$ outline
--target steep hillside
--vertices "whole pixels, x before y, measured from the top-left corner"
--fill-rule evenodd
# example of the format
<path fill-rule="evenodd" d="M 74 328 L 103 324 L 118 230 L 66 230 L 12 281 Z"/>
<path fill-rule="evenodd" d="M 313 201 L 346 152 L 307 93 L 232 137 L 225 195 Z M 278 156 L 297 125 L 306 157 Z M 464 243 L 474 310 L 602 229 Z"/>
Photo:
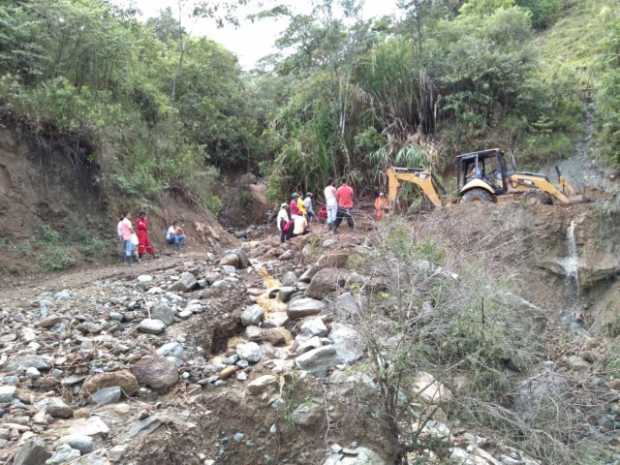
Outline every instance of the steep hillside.
<path fill-rule="evenodd" d="M 127 208 L 134 216 L 141 210 L 145 210 L 151 219 L 151 231 L 153 242 L 160 251 L 166 251 L 163 236 L 166 227 L 174 220 L 181 221 L 187 230 L 191 246 L 205 246 L 215 250 L 232 241 L 211 213 L 172 190 L 161 194 L 156 201 L 135 200 L 104 188 L 106 173 L 99 164 L 103 148 L 96 146 L 87 138 L 61 132 L 52 126 L 46 129 L 35 128 L 6 116 L 0 129 L 0 274 L 22 275 L 43 271 L 59 271 L 74 267 L 116 261 L 118 247 L 115 229 L 120 213 Z"/>

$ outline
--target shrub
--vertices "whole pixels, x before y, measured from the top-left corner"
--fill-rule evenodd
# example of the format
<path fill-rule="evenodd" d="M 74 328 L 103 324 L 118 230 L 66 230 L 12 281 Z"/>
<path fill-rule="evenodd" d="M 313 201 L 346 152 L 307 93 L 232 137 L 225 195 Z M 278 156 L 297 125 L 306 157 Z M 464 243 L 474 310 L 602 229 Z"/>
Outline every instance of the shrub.
<path fill-rule="evenodd" d="M 72 267 L 76 264 L 76 260 L 69 248 L 63 246 L 53 245 L 47 245 L 40 253 L 39 263 L 42 269 L 49 272 L 56 272 L 65 270 Z"/>

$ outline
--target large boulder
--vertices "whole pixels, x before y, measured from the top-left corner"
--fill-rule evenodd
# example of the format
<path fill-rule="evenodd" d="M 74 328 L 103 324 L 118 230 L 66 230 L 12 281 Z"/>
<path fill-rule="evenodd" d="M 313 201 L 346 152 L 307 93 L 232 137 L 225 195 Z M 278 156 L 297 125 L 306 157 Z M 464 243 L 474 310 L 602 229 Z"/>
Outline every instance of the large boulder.
<path fill-rule="evenodd" d="M 350 253 L 342 251 L 337 251 L 339 252 L 334 252 L 321 256 L 317 262 L 316 266 L 320 269 L 327 268 L 343 268 L 346 266 Z"/>
<path fill-rule="evenodd" d="M 244 269 L 250 266 L 250 262 L 249 259 L 243 250 L 239 249 L 239 250 L 228 251 L 220 260 L 219 265 L 222 266 L 230 266 L 234 267 L 238 269 Z"/>
<path fill-rule="evenodd" d="M 309 286 L 306 290 L 306 295 L 311 298 L 322 299 L 332 292 L 344 286 L 346 282 L 346 274 L 342 270 L 334 268 L 324 268 L 317 272 L 312 279 Z"/>
<path fill-rule="evenodd" d="M 317 348 L 304 353 L 295 359 L 296 366 L 301 369 L 319 375 L 325 375 L 329 369 L 333 368 L 338 362 L 336 349 L 331 345 Z"/>
<path fill-rule="evenodd" d="M 542 410 L 552 408 L 556 405 L 557 400 L 562 398 L 570 392 L 571 387 L 568 378 L 555 370 L 555 365 L 551 362 L 546 362 L 542 370 L 519 384 L 514 401 L 513 410 L 519 414 L 525 421 L 529 421 L 535 418 Z"/>
<path fill-rule="evenodd" d="M 325 304 L 319 300 L 311 298 L 299 298 L 288 303 L 287 314 L 290 319 L 298 319 L 319 314 L 326 308 Z"/>
<path fill-rule="evenodd" d="M 91 395 L 98 391 L 98 390 L 110 387 L 119 386 L 126 395 L 133 395 L 138 391 L 139 385 L 135 376 L 128 370 L 120 370 L 118 371 L 96 374 L 87 378 L 82 385 L 82 394 L 86 396 Z"/>
<path fill-rule="evenodd" d="M 46 460 L 52 456 L 47 450 L 45 441 L 42 438 L 35 436 L 23 443 L 18 449 L 13 460 L 13 465 L 41 465 L 45 464 Z"/>
<path fill-rule="evenodd" d="M 362 358 L 364 355 L 365 349 L 362 337 L 359 332 L 349 326 L 338 323 L 333 323 L 329 338 L 334 344 L 335 349 L 337 353 L 337 358 L 339 363 L 351 364 Z"/>
<path fill-rule="evenodd" d="M 164 391 L 174 386 L 178 381 L 178 374 L 176 364 L 172 361 L 157 354 L 145 356 L 133 366 L 131 370 L 140 385 L 143 385 L 159 391 Z"/>

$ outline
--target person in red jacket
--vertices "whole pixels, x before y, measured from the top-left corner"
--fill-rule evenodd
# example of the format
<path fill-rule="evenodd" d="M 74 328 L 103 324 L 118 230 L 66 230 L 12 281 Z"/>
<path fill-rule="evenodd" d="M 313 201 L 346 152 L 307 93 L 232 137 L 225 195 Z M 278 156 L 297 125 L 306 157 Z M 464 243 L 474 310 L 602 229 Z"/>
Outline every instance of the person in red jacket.
<path fill-rule="evenodd" d="M 155 256 L 155 252 L 149 238 L 148 229 L 149 224 L 145 212 L 140 212 L 136 224 L 136 233 L 138 237 L 138 255 L 141 259 L 145 253 L 148 253 L 154 257 Z"/>
<path fill-rule="evenodd" d="M 333 227 L 333 231 L 335 234 L 343 219 L 346 218 L 349 228 L 354 229 L 354 223 L 352 213 L 354 194 L 352 187 L 347 184 L 345 180 L 337 190 L 336 193 L 336 198 L 338 206 L 336 219 Z"/>

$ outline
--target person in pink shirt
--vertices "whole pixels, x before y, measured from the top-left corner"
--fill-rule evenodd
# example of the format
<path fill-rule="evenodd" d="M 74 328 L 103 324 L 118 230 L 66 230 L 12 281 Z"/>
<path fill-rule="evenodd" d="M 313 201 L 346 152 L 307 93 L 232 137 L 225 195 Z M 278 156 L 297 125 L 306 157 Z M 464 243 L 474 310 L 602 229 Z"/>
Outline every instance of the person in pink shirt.
<path fill-rule="evenodd" d="M 124 213 L 122 221 L 117 225 L 117 230 L 121 239 L 123 242 L 124 259 L 127 263 L 131 263 L 135 258 L 135 248 L 132 242 L 132 235 L 134 232 L 133 226 L 131 222 L 129 213 Z"/>
<path fill-rule="evenodd" d="M 352 213 L 354 194 L 353 188 L 344 181 L 337 190 L 336 193 L 336 197 L 338 208 L 335 222 L 333 228 L 335 234 L 343 219 L 346 218 L 349 228 L 354 229 L 354 223 Z"/>

